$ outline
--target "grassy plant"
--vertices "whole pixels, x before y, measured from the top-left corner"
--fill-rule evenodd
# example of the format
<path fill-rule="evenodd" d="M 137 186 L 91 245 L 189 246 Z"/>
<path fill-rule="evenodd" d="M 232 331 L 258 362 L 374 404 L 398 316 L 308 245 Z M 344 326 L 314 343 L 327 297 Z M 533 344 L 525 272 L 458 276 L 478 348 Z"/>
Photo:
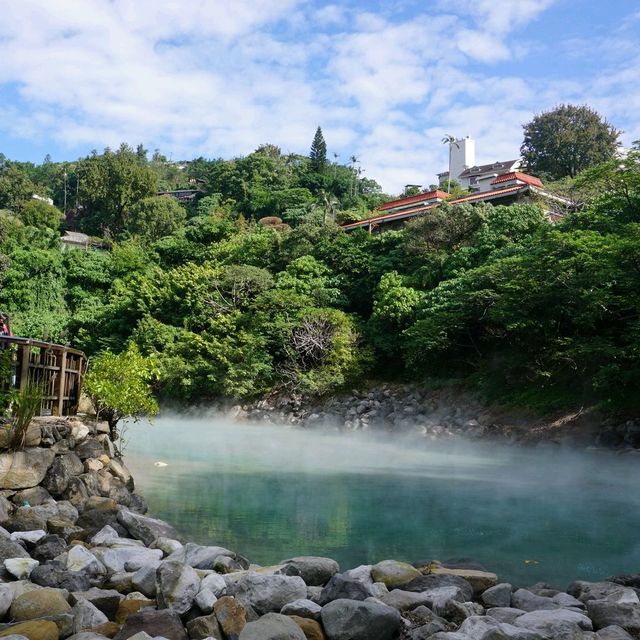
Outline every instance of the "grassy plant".
<path fill-rule="evenodd" d="M 34 417 L 39 413 L 43 395 L 43 389 L 41 385 L 30 381 L 27 386 L 17 396 L 12 406 L 11 433 L 9 443 L 9 447 L 11 451 L 21 450 L 25 446 L 28 427 Z"/>

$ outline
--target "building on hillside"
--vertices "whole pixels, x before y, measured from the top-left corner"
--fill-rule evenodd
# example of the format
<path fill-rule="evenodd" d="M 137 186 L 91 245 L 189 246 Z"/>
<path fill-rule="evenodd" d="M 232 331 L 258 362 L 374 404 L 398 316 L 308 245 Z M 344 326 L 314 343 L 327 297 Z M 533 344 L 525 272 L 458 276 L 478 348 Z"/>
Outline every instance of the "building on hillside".
<path fill-rule="evenodd" d="M 198 189 L 179 189 L 175 190 L 165 191 L 160 191 L 155 194 L 158 196 L 170 196 L 174 198 L 180 202 L 187 203 L 194 201 L 198 195 L 202 194 L 202 191 Z"/>
<path fill-rule="evenodd" d="M 464 138 L 456 139 L 449 143 L 449 155 L 451 179 L 456 181 L 463 189 L 468 189 L 475 192 L 492 191 L 492 181 L 499 176 L 516 171 L 520 166 L 520 159 L 497 161 L 489 164 L 477 165 L 475 155 L 475 142 L 469 135 Z M 440 186 L 444 188 L 448 183 L 450 174 L 448 170 L 437 174 Z"/>
<path fill-rule="evenodd" d="M 539 178 L 520 172 L 515 171 L 495 176 L 489 184 L 490 189 L 447 200 L 448 204 L 455 204 L 487 202 L 493 204 L 510 205 L 525 197 L 538 197 L 546 202 L 545 210 L 550 222 L 556 222 L 563 215 L 557 211 L 572 205 L 569 200 L 548 192 Z M 371 232 L 397 228 L 407 220 L 421 215 L 438 206 L 447 199 L 448 193 L 439 190 L 413 196 L 401 198 L 380 205 L 370 218 L 342 225 L 342 230 L 349 231 L 360 228 L 364 228 Z"/>
<path fill-rule="evenodd" d="M 80 249 L 86 251 L 90 248 L 90 237 L 86 234 L 67 230 L 63 236 L 60 239 L 65 249 Z"/>

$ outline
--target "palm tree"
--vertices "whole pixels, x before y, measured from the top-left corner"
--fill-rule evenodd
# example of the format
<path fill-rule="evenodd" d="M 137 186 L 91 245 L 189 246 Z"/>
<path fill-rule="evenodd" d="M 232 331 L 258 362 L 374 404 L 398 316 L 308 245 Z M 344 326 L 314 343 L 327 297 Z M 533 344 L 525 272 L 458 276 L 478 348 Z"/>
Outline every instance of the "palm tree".
<path fill-rule="evenodd" d="M 458 149 L 459 145 L 456 141 L 455 137 L 450 134 L 446 134 L 442 139 L 442 144 L 449 144 L 449 155 L 448 178 L 448 184 L 447 193 L 450 193 L 451 173 L 451 152 L 452 146 L 454 143 Z"/>

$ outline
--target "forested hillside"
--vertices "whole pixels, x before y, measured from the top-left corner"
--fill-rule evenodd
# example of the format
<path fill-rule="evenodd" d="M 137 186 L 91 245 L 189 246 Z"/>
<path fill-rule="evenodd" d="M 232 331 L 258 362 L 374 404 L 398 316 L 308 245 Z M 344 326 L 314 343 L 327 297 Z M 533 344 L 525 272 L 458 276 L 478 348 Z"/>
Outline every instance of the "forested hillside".
<path fill-rule="evenodd" d="M 640 401 L 640 153 L 586 171 L 566 185 L 584 205 L 552 226 L 536 202 L 509 206 L 444 206 L 400 230 L 377 234 L 341 231 L 337 223 L 364 215 L 385 198 L 375 181 L 362 178 L 355 158 L 345 165 L 330 161 L 315 140 L 311 157 L 282 154 L 278 148 L 266 144 L 248 156 L 228 161 L 200 159 L 178 163 L 125 146 L 71 163 L 34 165 L 3 160 L 0 169 L 0 307 L 12 316 L 14 333 L 72 344 L 92 355 L 104 350 L 122 351 L 132 342 L 153 361 L 158 396 L 191 402 L 220 397 L 251 397 L 280 389 L 322 394 L 369 379 L 423 380 L 461 380 L 499 401 L 544 408 L 598 403 L 613 410 L 633 410 Z M 96 248 L 89 251 L 63 250 L 59 238 L 63 227 L 94 235 Z M 158 190 L 197 189 L 193 200 L 183 205 Z M 56 207 L 31 197 L 34 193 L 54 200 Z"/>

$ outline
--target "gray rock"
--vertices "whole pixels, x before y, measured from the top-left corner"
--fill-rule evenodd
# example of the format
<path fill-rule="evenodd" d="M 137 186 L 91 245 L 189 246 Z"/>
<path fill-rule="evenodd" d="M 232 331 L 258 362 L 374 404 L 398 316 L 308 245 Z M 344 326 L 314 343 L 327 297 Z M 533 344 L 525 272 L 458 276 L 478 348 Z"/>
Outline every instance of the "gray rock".
<path fill-rule="evenodd" d="M 205 614 L 211 614 L 214 610 L 214 606 L 217 601 L 217 596 L 213 594 L 212 590 L 201 588 L 196 596 L 194 601 L 198 608 Z"/>
<path fill-rule="evenodd" d="M 4 562 L 4 560 L 12 558 L 28 558 L 30 557 L 25 548 L 18 543 L 13 541 L 8 538 L 0 537 L 0 562 Z"/>
<path fill-rule="evenodd" d="M 170 608 L 180 614 L 188 613 L 200 588 L 200 579 L 194 569 L 188 565 L 171 561 L 164 561 L 158 568 L 156 574 L 157 585 L 156 589 L 158 605 L 163 608 Z"/>
<path fill-rule="evenodd" d="M 53 499 L 51 495 L 44 487 L 38 486 L 31 488 L 22 490 L 17 492 L 11 497 L 11 501 L 18 506 L 22 506 L 26 502 L 33 506 L 39 505 L 52 500 Z"/>
<path fill-rule="evenodd" d="M 0 454 L 0 489 L 22 489 L 35 487 L 41 483 L 54 459 L 55 455 L 50 449 L 32 448 L 17 452 Z"/>
<path fill-rule="evenodd" d="M 632 635 L 640 633 L 640 604 L 626 601 L 619 602 L 604 599 L 600 600 L 587 600 L 586 604 L 587 608 L 587 612 L 597 630 L 605 627 L 614 625 L 622 628 Z"/>
<path fill-rule="evenodd" d="M 280 612 L 283 606 L 287 603 L 306 598 L 306 586 L 302 578 L 296 576 L 270 575 L 259 574 L 252 572 L 246 572 L 236 581 L 227 585 L 227 595 L 233 596 L 246 607 L 251 607 L 259 614 L 264 614 L 270 612 Z"/>
<path fill-rule="evenodd" d="M 156 594 L 156 574 L 157 566 L 154 564 L 143 567 L 132 575 L 132 586 L 148 598 L 154 598 Z"/>
<path fill-rule="evenodd" d="M 82 600 L 86 600 L 98 609 L 110 619 L 114 620 L 116 616 L 118 609 L 120 603 L 124 597 L 122 594 L 114 590 L 101 589 L 97 588 L 93 588 L 88 590 L 71 592 L 71 603 L 74 604 Z"/>
<path fill-rule="evenodd" d="M 579 640 L 582 636 L 582 630 L 591 631 L 593 627 L 591 620 L 583 614 L 572 611 L 561 609 L 556 610 L 540 610 L 527 613 L 517 619 L 514 623 L 515 626 L 528 629 L 536 632 L 543 636 L 548 636 L 558 640 Z"/>
<path fill-rule="evenodd" d="M 185 563 L 194 568 L 211 570 L 215 567 L 216 559 L 220 556 L 234 558 L 235 554 L 231 551 L 225 548 L 216 546 L 203 546 L 192 543 L 187 543 L 167 557 L 167 560 Z"/>
<path fill-rule="evenodd" d="M 48 535 L 41 540 L 31 552 L 32 557 L 42 563 L 46 562 L 60 555 L 65 551 L 67 546 L 65 540 L 58 535 L 52 534 L 53 535 Z"/>
<path fill-rule="evenodd" d="M 282 561 L 278 564 L 286 565 L 296 570 L 298 575 L 302 578 L 308 586 L 324 586 L 339 570 L 339 566 L 337 562 L 330 558 L 311 556 L 299 556 Z"/>
<path fill-rule="evenodd" d="M 16 589 L 14 583 L 0 583 L 0 619 L 3 619 L 8 611 L 15 596 Z"/>
<path fill-rule="evenodd" d="M 300 599 L 288 603 L 283 606 L 280 612 L 284 615 L 295 615 L 304 618 L 319 620 L 322 607 L 316 603 L 306 599 Z"/>
<path fill-rule="evenodd" d="M 207 638 L 214 638 L 217 640 L 223 640 L 222 631 L 215 615 L 208 615 L 195 618 L 187 622 L 187 630 L 190 640 L 203 640 Z"/>
<path fill-rule="evenodd" d="M 7 530 L 12 532 L 21 531 L 45 530 L 47 527 L 47 517 L 38 507 L 28 507 L 24 506 L 16 509 L 10 519 L 2 523 Z"/>
<path fill-rule="evenodd" d="M 209 589 L 215 596 L 220 597 L 226 594 L 227 584 L 223 577 L 221 575 L 214 573 L 210 573 L 202 578 L 201 585 L 201 589 Z"/>
<path fill-rule="evenodd" d="M 476 640 L 548 640 L 536 632 L 514 626 L 507 623 L 501 623 L 492 618 L 484 616 L 475 616 L 466 619 L 461 625 L 459 629 L 459 633 L 463 634 L 467 637 Z"/>
<path fill-rule="evenodd" d="M 157 567 L 162 559 L 162 553 L 160 550 L 148 549 L 144 547 L 126 545 L 122 547 L 106 548 L 96 548 L 92 551 L 99 558 L 110 574 L 126 571 L 134 572 L 145 566 Z"/>
<path fill-rule="evenodd" d="M 552 596 L 551 599 L 554 602 L 564 608 L 575 608 L 581 610 L 585 610 L 585 604 L 579 600 L 572 596 L 566 593 L 561 592 Z"/>
<path fill-rule="evenodd" d="M 275 613 L 268 613 L 257 620 L 249 623 L 244 627 L 239 636 L 239 640 L 306 640 L 306 636 L 295 622 L 289 618 L 283 615 Z"/>
<path fill-rule="evenodd" d="M 456 632 L 438 632 L 428 638 L 428 640 L 477 640 L 465 634 Z"/>
<path fill-rule="evenodd" d="M 55 458 L 50 466 L 44 479 L 42 485 L 53 497 L 58 498 L 63 497 L 68 488 L 71 479 L 83 473 L 84 467 L 80 459 L 75 453 L 70 452 Z"/>
<path fill-rule="evenodd" d="M 481 604 L 472 602 L 460 602 L 452 599 L 447 601 L 443 607 L 438 607 L 438 613 L 447 620 L 459 626 L 467 617 L 480 616 L 485 614 L 484 608 Z"/>
<path fill-rule="evenodd" d="M 491 608 L 486 611 L 486 615 L 491 617 L 501 622 L 511 624 L 519 617 L 526 613 L 524 610 L 508 607 L 499 607 L 497 608 Z"/>
<path fill-rule="evenodd" d="M 92 574 L 106 574 L 105 566 L 89 551 L 84 547 L 80 545 L 75 545 L 66 553 L 66 567 L 68 571 L 86 572 Z"/>
<path fill-rule="evenodd" d="M 30 581 L 38 586 L 62 589 L 69 591 L 82 591 L 91 588 L 91 578 L 89 574 L 82 572 L 77 572 L 69 571 L 59 566 L 52 564 L 45 564 L 37 567 L 33 570 L 30 576 Z"/>
<path fill-rule="evenodd" d="M 628 634 L 625 630 L 620 627 L 616 626 L 609 626 L 599 630 L 596 634 L 598 640 L 633 640 L 631 635 Z"/>
<path fill-rule="evenodd" d="M 333 600 L 339 599 L 364 600 L 369 597 L 377 597 L 378 592 L 374 585 L 370 570 L 370 566 L 364 565 L 355 569 L 342 573 L 334 574 L 323 589 L 320 598 L 320 603 L 327 603 Z"/>
<path fill-rule="evenodd" d="M 337 599 L 322 607 L 321 618 L 328 640 L 377 640 L 390 640 L 396 637 L 400 629 L 401 623 L 401 616 L 397 610 L 380 603 L 341 599 Z"/>
<path fill-rule="evenodd" d="M 406 611 L 414 609 L 420 605 L 431 607 L 434 599 L 429 595 L 425 593 L 420 593 L 404 591 L 400 589 L 394 589 L 388 593 L 381 595 L 377 600 L 400 611 Z"/>
<path fill-rule="evenodd" d="M 557 609 L 561 607 L 550 598 L 537 595 L 525 589 L 518 589 L 512 594 L 511 601 L 512 607 L 521 609 L 528 612 L 539 610 Z"/>
<path fill-rule="evenodd" d="M 47 535 L 46 531 L 42 530 L 35 530 L 31 531 L 15 531 L 10 534 L 10 539 L 16 541 L 23 541 L 29 544 L 34 545 L 40 542 Z"/>
<path fill-rule="evenodd" d="M 74 616 L 73 632 L 78 633 L 85 630 L 94 628 L 109 621 L 107 616 L 90 602 L 84 599 L 78 598 L 70 613 Z"/>
<path fill-rule="evenodd" d="M 635 591 L 631 588 L 622 586 L 612 582 L 598 582 L 576 581 L 569 585 L 567 593 L 584 603 L 590 600 L 594 600 L 611 599 L 615 601 L 621 602 L 625 601 L 630 603 L 639 601 Z"/>
<path fill-rule="evenodd" d="M 75 448 L 75 452 L 79 458 L 83 461 L 89 458 L 98 458 L 106 452 L 101 442 L 96 438 L 87 438 Z"/>
<path fill-rule="evenodd" d="M 135 513 L 126 509 L 122 509 L 118 511 L 117 518 L 120 523 L 125 526 L 133 537 L 143 542 L 148 546 L 155 540 L 160 537 L 171 538 L 177 538 L 177 533 L 173 527 L 167 523 L 161 520 L 152 518 Z"/>
<path fill-rule="evenodd" d="M 188 640 L 188 638 L 177 611 L 170 609 L 154 610 L 148 609 L 144 609 L 127 617 L 126 621 L 120 631 L 114 638 L 114 640 L 127 640 L 139 632 L 144 631 L 153 637 L 160 636 L 170 640 Z"/>
<path fill-rule="evenodd" d="M 510 607 L 511 603 L 512 585 L 508 583 L 501 583 L 492 587 L 491 587 L 483 592 L 480 598 L 483 604 L 487 607 L 493 607 L 497 608 L 502 607 Z"/>
<path fill-rule="evenodd" d="M 163 553 L 166 557 L 177 551 L 183 547 L 182 543 L 177 540 L 171 538 L 163 537 L 159 537 L 150 544 L 149 548 L 162 550 Z"/>
<path fill-rule="evenodd" d="M 474 594 L 472 586 L 465 579 L 455 575 L 445 574 L 428 574 L 420 577 L 416 578 L 408 583 L 399 587 L 406 591 L 420 592 L 435 588 L 453 586 L 459 588 L 462 592 L 464 596 L 464 601 L 469 601 L 473 599 Z"/>

